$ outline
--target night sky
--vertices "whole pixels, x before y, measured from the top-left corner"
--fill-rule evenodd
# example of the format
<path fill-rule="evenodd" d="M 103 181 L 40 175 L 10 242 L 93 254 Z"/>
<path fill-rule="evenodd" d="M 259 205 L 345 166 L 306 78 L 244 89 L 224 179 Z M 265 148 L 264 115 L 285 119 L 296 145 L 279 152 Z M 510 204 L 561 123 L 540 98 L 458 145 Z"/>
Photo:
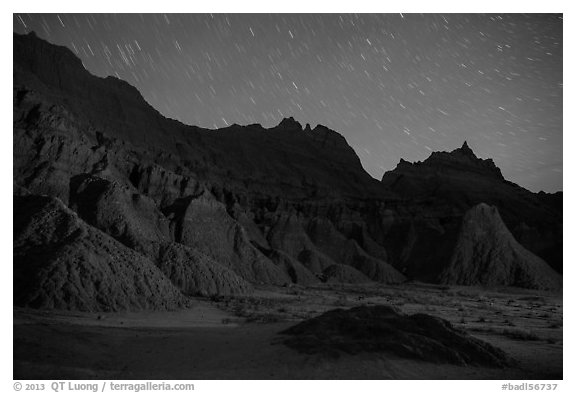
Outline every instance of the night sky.
<path fill-rule="evenodd" d="M 67 46 L 79 56 L 88 70 L 99 76 L 115 75 L 136 86 L 148 102 L 166 116 L 207 128 L 220 128 L 234 123 L 243 124 L 259 123 L 266 127 L 274 126 L 284 117 L 292 116 L 302 123 L 323 124 L 341 133 L 358 153 L 366 170 L 378 180 L 386 170 L 393 169 L 401 158 L 411 161 L 423 160 L 434 150 L 453 150 L 466 140 L 479 157 L 494 159 L 506 178 L 534 191 L 557 191 L 562 189 L 562 60 L 563 56 L 562 15 L 363 14 L 359 15 L 285 14 L 158 14 L 130 15 L 14 14 L 14 32 L 25 33 L 31 31 L 53 43 Z"/>

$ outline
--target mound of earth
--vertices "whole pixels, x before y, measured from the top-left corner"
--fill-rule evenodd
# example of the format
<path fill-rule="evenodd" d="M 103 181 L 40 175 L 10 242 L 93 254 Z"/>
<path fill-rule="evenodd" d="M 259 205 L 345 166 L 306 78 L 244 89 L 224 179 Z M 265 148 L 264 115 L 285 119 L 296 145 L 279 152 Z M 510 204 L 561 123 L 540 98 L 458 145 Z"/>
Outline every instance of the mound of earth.
<path fill-rule="evenodd" d="M 87 311 L 91 312 L 151 309 L 172 309 L 185 306 L 188 302 L 181 293 L 148 258 L 128 248 L 108 235 L 88 225 L 58 199 L 44 196 L 14 196 L 14 304 L 25 307 Z"/>
<path fill-rule="evenodd" d="M 515 286 L 534 289 L 542 289 L 557 290 L 562 287 L 562 277 L 551 268 L 546 262 L 523 247 L 515 239 L 501 219 L 497 208 L 482 203 L 469 210 L 464 217 L 458 240 L 449 264 L 440 276 L 440 282 L 446 284 L 498 286 Z"/>
<path fill-rule="evenodd" d="M 190 295 L 210 296 L 213 295 L 224 295 L 247 294 L 253 291 L 252 285 L 240 277 L 231 270 L 221 265 L 209 257 L 195 250 L 183 245 L 176 243 L 170 243 L 161 247 L 158 264 L 163 273 L 184 293 Z"/>
<path fill-rule="evenodd" d="M 365 352 L 387 352 L 403 357 L 413 358 L 436 363 L 448 363 L 467 366 L 472 365 L 499 367 L 510 365 L 512 361 L 503 351 L 475 338 L 464 332 L 454 328 L 448 321 L 425 314 L 404 315 L 387 306 L 362 306 L 349 309 L 334 309 L 314 318 L 302 322 L 280 333 L 289 336 L 284 339 L 284 344 L 300 352 L 311 354 L 325 354 L 335 356 Z"/>

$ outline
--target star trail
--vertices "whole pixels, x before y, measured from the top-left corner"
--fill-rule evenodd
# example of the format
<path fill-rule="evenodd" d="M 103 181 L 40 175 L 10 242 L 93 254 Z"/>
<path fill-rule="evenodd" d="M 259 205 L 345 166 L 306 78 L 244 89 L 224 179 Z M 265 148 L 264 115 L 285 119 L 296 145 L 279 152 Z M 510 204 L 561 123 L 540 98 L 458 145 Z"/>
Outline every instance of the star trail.
<path fill-rule="evenodd" d="M 145 14 L 13 14 L 13 31 L 20 33 L 34 32 L 50 42 L 68 47 L 81 59 L 86 69 L 98 76 L 112 75 L 127 81 L 139 89 L 147 101 L 164 115 L 186 123 L 208 128 L 221 128 L 233 124 L 259 123 L 266 127 L 275 126 L 282 118 L 292 116 L 301 123 L 322 124 L 342 133 L 358 154 L 366 170 L 378 180 L 386 170 L 393 169 L 401 158 L 411 161 L 423 160 L 433 151 L 453 150 L 466 140 L 479 157 L 493 158 L 506 178 L 534 191 L 557 191 L 562 189 L 562 162 L 563 44 L 561 15 L 399 14 Z"/>

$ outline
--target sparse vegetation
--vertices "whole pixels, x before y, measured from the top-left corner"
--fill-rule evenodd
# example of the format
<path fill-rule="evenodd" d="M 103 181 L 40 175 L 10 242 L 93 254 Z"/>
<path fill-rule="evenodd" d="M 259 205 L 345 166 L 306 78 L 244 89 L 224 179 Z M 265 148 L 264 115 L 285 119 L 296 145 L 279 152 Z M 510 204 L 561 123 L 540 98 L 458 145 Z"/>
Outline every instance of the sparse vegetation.
<path fill-rule="evenodd" d="M 262 323 L 275 323 L 280 321 L 285 320 L 283 317 L 276 314 L 267 313 L 265 314 L 253 315 L 247 318 L 245 322 Z"/>
<path fill-rule="evenodd" d="M 509 319 L 505 319 L 504 321 L 504 325 L 505 324 L 509 326 L 516 326 L 514 322 L 510 321 Z"/>
<path fill-rule="evenodd" d="M 537 341 L 541 339 L 536 335 L 536 334 L 531 331 L 529 331 L 521 329 L 506 329 L 503 331 L 503 335 L 510 338 L 517 340 L 528 341 Z"/>

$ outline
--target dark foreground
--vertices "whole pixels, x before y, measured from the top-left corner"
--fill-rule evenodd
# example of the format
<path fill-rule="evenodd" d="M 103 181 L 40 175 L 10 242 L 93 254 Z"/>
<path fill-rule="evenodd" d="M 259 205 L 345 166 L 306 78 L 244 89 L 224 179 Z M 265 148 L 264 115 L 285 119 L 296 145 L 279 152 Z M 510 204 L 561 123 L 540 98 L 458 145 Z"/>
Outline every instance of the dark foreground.
<path fill-rule="evenodd" d="M 211 301 L 200 301 L 192 309 L 173 312 L 94 314 L 32 311 L 23 309 L 14 309 L 14 379 L 446 379 L 562 379 L 562 295 L 512 289 L 488 292 L 473 288 L 412 285 L 386 287 L 375 285 L 302 288 L 262 288 L 253 296 L 237 298 L 218 298 Z M 345 354 L 337 357 L 302 353 L 285 346 L 279 333 L 301 321 L 335 308 L 347 308 L 362 304 L 388 304 L 407 314 L 425 313 L 447 319 L 456 327 L 502 350 L 515 361 L 514 366 L 504 367 L 463 366 L 403 358 L 390 353 L 371 353 Z"/>

